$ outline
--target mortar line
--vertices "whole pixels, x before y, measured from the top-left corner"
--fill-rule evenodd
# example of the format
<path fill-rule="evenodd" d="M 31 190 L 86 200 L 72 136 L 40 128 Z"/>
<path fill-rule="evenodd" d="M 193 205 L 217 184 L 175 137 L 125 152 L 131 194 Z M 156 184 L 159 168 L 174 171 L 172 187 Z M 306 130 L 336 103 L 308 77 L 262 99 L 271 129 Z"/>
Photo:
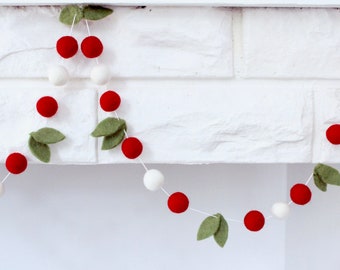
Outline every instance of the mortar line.
<path fill-rule="evenodd" d="M 313 114 L 312 117 L 312 121 L 311 125 L 312 130 L 311 135 L 312 133 L 311 144 L 311 153 L 312 153 L 310 162 L 313 163 L 316 159 L 317 154 L 316 152 L 317 150 L 315 146 L 316 142 L 316 139 L 319 134 L 315 134 L 317 133 L 316 128 L 317 127 L 316 122 L 316 114 L 315 93 L 315 89 L 314 84 L 311 88 L 312 94 L 312 110 Z"/>
<path fill-rule="evenodd" d="M 245 77 L 244 67 L 245 67 L 244 63 L 243 46 L 243 9 L 241 8 L 233 8 L 232 11 L 232 43 L 233 63 L 233 67 L 234 79 L 241 79 Z"/>

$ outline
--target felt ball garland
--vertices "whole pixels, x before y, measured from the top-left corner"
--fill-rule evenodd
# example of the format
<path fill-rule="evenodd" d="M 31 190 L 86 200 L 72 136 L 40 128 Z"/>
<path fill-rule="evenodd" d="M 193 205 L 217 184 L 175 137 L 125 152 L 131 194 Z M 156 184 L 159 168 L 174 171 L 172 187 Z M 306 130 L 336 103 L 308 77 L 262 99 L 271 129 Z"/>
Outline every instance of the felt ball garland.
<path fill-rule="evenodd" d="M 103 110 L 107 112 L 112 112 L 118 109 L 120 105 L 121 101 L 121 100 L 120 96 L 114 91 L 110 90 L 102 94 L 100 98 L 100 105 Z"/>
<path fill-rule="evenodd" d="M 114 112 L 116 117 L 109 117 L 100 122 L 92 133 L 93 137 L 103 137 L 102 150 L 111 149 L 121 144 L 121 150 L 124 156 L 129 159 L 139 159 L 146 171 L 143 178 L 144 187 L 151 191 L 161 190 L 168 196 L 167 205 L 170 211 L 176 214 L 183 213 L 189 209 L 209 216 L 202 222 L 198 236 L 198 241 L 214 235 L 216 241 L 222 248 L 227 240 L 228 232 L 228 223 L 220 213 L 214 215 L 189 207 L 190 202 L 188 196 L 182 192 L 168 193 L 163 187 L 165 180 L 163 173 L 155 169 L 148 169 L 139 157 L 143 151 L 143 143 L 136 137 L 128 137 L 126 122 L 118 117 L 116 110 L 120 107 L 121 101 L 119 94 L 112 90 L 108 90 L 100 96 L 99 104 L 102 110 L 110 113 Z M 340 173 L 333 168 L 323 164 L 318 164 L 310 178 L 305 184 L 299 183 L 291 187 L 290 194 L 291 202 L 281 202 L 273 203 L 271 210 L 273 216 L 279 219 L 285 219 L 290 214 L 290 205 L 292 201 L 298 205 L 305 205 L 311 201 L 312 193 L 307 185 L 311 178 L 314 177 L 314 183 L 321 191 L 326 191 L 327 185 L 340 185 Z M 30 133 L 29 145 L 32 153 L 43 162 L 49 162 L 50 152 L 48 145 L 61 141 L 66 137 L 60 132 L 52 128 L 46 127 Z M 5 166 L 9 173 L 0 183 L 0 196 L 4 190 L 4 182 L 10 174 L 21 174 L 27 169 L 28 163 L 27 158 L 19 152 L 13 152 L 6 158 Z M 80 48 L 83 55 L 87 58 L 97 58 L 102 54 L 104 47 L 101 41 L 98 37 L 91 35 L 88 28 L 88 36 L 82 40 Z M 78 41 L 70 35 L 60 37 L 56 43 L 56 51 L 64 59 L 72 58 L 78 51 Z M 243 222 L 244 226 L 250 231 L 257 232 L 263 229 L 267 218 L 258 210 L 251 210 L 244 215 Z M 36 110 L 42 117 L 50 118 L 58 112 L 58 103 L 52 96 L 43 96 L 36 103 Z M 98 63 L 98 59 L 96 64 L 91 71 L 90 78 L 92 82 L 98 85 L 106 85 L 111 78 L 109 67 Z M 57 86 L 65 85 L 69 79 L 69 75 L 67 69 L 59 64 L 49 69 L 48 78 L 51 83 Z M 333 124 L 326 131 L 326 137 L 329 142 L 334 145 L 340 144 L 340 124 Z M 102 11 L 102 18 L 104 13 L 108 14 L 108 9 L 97 7 L 92 12 Z M 75 22 L 76 16 L 73 16 L 72 28 Z M 69 18 L 62 18 L 68 23 Z M 86 16 L 81 11 L 81 16 Z"/>
<path fill-rule="evenodd" d="M 78 45 L 77 41 L 74 37 L 70 36 L 64 36 L 59 39 L 58 40 L 56 44 L 56 49 L 59 55 L 64 58 L 67 59 L 72 57 L 77 53 L 78 49 Z"/>
<path fill-rule="evenodd" d="M 173 213 L 177 213 L 177 214 L 185 212 L 188 209 L 189 205 L 189 200 L 187 196 L 184 193 L 180 192 L 175 192 L 169 196 L 167 203 L 168 207 Z"/>
<path fill-rule="evenodd" d="M 38 100 L 36 104 L 36 108 L 38 112 L 41 116 L 46 117 L 48 118 L 53 116 L 57 113 L 58 109 L 58 104 L 56 100 L 53 97 L 49 96 L 44 96 Z"/>
<path fill-rule="evenodd" d="M 95 36 L 89 36 L 84 39 L 83 40 L 81 44 L 81 50 L 85 57 L 90 58 L 94 58 L 98 57 L 102 54 L 103 50 L 103 45 L 99 38 Z"/>
<path fill-rule="evenodd" d="M 326 137 L 330 143 L 336 145 L 340 144 L 340 125 L 338 124 L 333 124 L 335 125 L 331 125 L 326 131 Z"/>
<path fill-rule="evenodd" d="M 57 86 L 61 86 L 66 84 L 68 82 L 69 78 L 69 74 L 66 68 L 60 65 L 56 65 L 49 68 L 48 73 L 48 78 L 51 83 Z"/>
<path fill-rule="evenodd" d="M 164 184 L 165 180 L 164 175 L 159 170 L 153 169 L 149 169 L 151 170 L 147 170 L 145 174 L 143 179 L 144 185 L 147 189 L 151 191 L 155 191 L 161 189 Z"/>
<path fill-rule="evenodd" d="M 110 79 L 111 75 L 110 76 L 110 71 L 109 67 L 103 64 L 97 64 L 97 65 L 93 67 L 91 71 L 90 78 L 92 81 L 93 82 L 99 85 L 103 85 L 107 83 Z"/>
<path fill-rule="evenodd" d="M 123 154 L 129 159 L 134 159 L 140 156 L 143 150 L 143 146 L 140 140 L 134 137 L 129 137 L 124 140 L 121 147 Z"/>
<path fill-rule="evenodd" d="M 98 132 L 104 136 L 103 146 L 105 150 L 107 145 L 115 147 L 122 141 L 121 149 L 124 155 L 129 159 L 134 159 L 140 156 L 143 150 L 143 146 L 139 139 L 132 137 L 128 137 L 126 131 L 126 123 L 116 115 L 115 119 L 110 118 L 102 121 L 113 123 L 114 129 L 103 129 L 104 124 L 98 124 Z M 200 234 L 200 239 L 204 239 L 208 236 L 213 235 L 217 243 L 222 247 L 226 240 L 227 235 L 221 236 L 221 231 L 228 232 L 228 226 L 221 214 L 212 215 L 208 214 L 208 218 L 202 223 L 203 233 Z M 100 56 L 103 50 L 103 46 L 99 38 L 90 35 L 81 42 L 81 50 L 85 57 L 90 58 L 95 58 Z M 169 210 L 175 213 L 184 213 L 189 207 L 189 199 L 183 192 L 176 192 L 172 194 L 168 194 L 168 200 L 167 202 Z M 163 174 L 157 170 L 148 170 L 143 162 L 142 164 L 146 170 L 143 180 L 145 186 L 148 190 L 153 191 L 161 189 L 167 193 L 163 188 L 164 180 Z M 251 210 L 244 217 L 243 223 L 248 230 L 255 232 L 259 231 L 264 227 L 266 219 L 260 211 L 256 210 Z M 115 112 L 119 108 L 121 100 L 119 96 L 116 92 L 109 90 L 102 95 L 99 102 L 102 109 L 107 112 Z M 291 188 L 290 196 L 292 201 L 297 204 L 303 205 L 309 202 L 311 198 L 311 193 L 307 185 L 301 184 L 297 184 Z M 110 77 L 109 71 L 107 67 L 99 64 L 92 69 L 90 77 L 93 82 L 99 85 L 105 84 L 109 81 Z M 282 219 L 287 217 L 290 211 L 289 203 L 279 202 L 272 205 L 272 214 L 276 217 Z M 339 127 L 335 125 L 326 132 L 327 139 L 333 144 L 340 144 L 340 136 Z M 320 189 L 325 189 L 326 184 L 334 184 L 336 181 L 327 179 L 321 175 L 315 177 L 317 184 Z M 208 235 L 204 228 L 209 228 Z"/>
<path fill-rule="evenodd" d="M 276 202 L 278 203 L 274 203 L 271 209 L 272 213 L 276 218 L 283 219 L 287 218 L 290 212 L 290 208 L 288 203 L 282 202 Z"/>
<path fill-rule="evenodd" d="M 17 152 L 10 154 L 7 158 L 5 164 L 8 171 L 13 174 L 20 174 L 26 170 L 28 163 L 26 158 L 23 154 Z"/>
<path fill-rule="evenodd" d="M 256 210 L 252 210 L 247 213 L 244 218 L 244 224 L 247 229 L 254 232 L 259 231 L 262 229 L 265 223 L 265 218 L 261 212 Z"/>
<path fill-rule="evenodd" d="M 291 200 L 295 203 L 299 205 L 304 205 L 308 203 L 311 199 L 312 195 L 311 191 L 308 186 L 304 184 L 299 183 L 297 184 L 296 184 L 291 188 L 290 193 Z"/>
<path fill-rule="evenodd" d="M 45 127 L 30 133 L 28 144 L 30 150 L 33 155 L 41 161 L 46 163 L 50 162 L 51 153 L 50 149 L 49 144 L 54 144 L 59 142 L 65 139 L 64 134 L 57 130 L 53 128 Z M 44 96 L 39 99 L 36 103 L 36 108 L 38 112 L 41 116 L 49 118 L 55 115 L 58 110 L 58 103 L 53 97 L 49 96 Z"/>

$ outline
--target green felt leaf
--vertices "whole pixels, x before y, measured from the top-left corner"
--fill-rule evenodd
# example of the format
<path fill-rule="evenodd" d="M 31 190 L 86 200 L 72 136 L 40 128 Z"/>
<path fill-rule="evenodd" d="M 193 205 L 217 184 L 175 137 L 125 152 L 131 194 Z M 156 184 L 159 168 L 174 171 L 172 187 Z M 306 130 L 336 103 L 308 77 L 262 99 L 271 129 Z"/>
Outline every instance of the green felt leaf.
<path fill-rule="evenodd" d="M 315 165 L 313 174 L 314 178 L 314 182 L 315 184 L 320 190 L 325 191 L 327 190 L 327 184 L 335 185 L 340 186 L 340 175 L 339 171 L 332 167 L 324 164 L 320 164 Z"/>
<path fill-rule="evenodd" d="M 113 134 L 114 135 L 105 136 L 103 140 L 102 147 L 101 149 L 104 150 L 108 150 L 112 149 L 117 146 L 122 142 L 125 137 L 125 134 L 124 129 L 122 129 Z"/>
<path fill-rule="evenodd" d="M 318 173 L 314 171 L 313 175 L 314 181 L 314 183 L 321 191 L 326 192 L 327 190 L 327 185 L 318 174 Z"/>
<path fill-rule="evenodd" d="M 220 216 L 220 223 L 219 228 L 215 234 L 214 233 L 214 238 L 216 242 L 220 247 L 224 247 L 225 244 L 228 238 L 228 234 L 229 230 L 227 221 L 224 218 L 221 214 L 216 214 Z"/>
<path fill-rule="evenodd" d="M 111 117 L 110 117 L 103 120 L 99 123 L 98 124 L 94 131 L 90 134 L 94 137 L 109 136 L 114 134 L 120 130 L 122 130 L 126 129 L 126 124 L 124 120 Z"/>
<path fill-rule="evenodd" d="M 83 18 L 83 8 L 80 7 L 75 5 L 71 5 L 64 7 L 61 11 L 59 18 L 59 21 L 67 25 L 72 25 L 74 19 L 74 24 L 76 24 L 80 22 Z"/>
<path fill-rule="evenodd" d="M 89 6 L 84 7 L 83 14 L 84 19 L 91 20 L 99 20 L 104 18 L 109 15 L 113 13 L 113 10 L 111 9 L 100 6 L 93 5 L 89 5 Z"/>
<path fill-rule="evenodd" d="M 50 157 L 51 155 L 49 146 L 46 144 L 40 143 L 35 140 L 32 136 L 30 136 L 29 141 L 29 148 L 33 155 L 39 159 L 41 161 L 47 163 L 50 161 Z"/>
<path fill-rule="evenodd" d="M 207 238 L 215 234 L 219 228 L 220 224 L 220 215 L 216 215 L 214 216 L 210 216 L 205 219 L 201 224 L 198 231 L 197 236 L 197 240 L 202 240 Z"/>
<path fill-rule="evenodd" d="M 65 139 L 65 136 L 59 131 L 53 128 L 50 128 L 47 127 L 40 129 L 37 131 L 30 134 L 34 139 L 36 141 L 43 144 L 51 144 L 59 142 Z"/>

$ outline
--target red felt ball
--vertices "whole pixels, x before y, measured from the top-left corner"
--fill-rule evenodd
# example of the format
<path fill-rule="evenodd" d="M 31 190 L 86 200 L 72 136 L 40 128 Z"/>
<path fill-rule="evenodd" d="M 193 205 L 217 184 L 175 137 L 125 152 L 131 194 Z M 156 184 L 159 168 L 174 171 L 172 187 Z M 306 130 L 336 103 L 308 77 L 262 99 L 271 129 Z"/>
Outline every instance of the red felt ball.
<path fill-rule="evenodd" d="M 94 36 L 88 36 L 82 41 L 81 46 L 81 50 L 84 55 L 88 58 L 95 58 L 99 56 L 100 56 L 103 51 L 103 47 L 102 43 L 98 37 Z"/>
<path fill-rule="evenodd" d="M 179 192 L 175 192 L 169 196 L 167 204 L 168 204 L 168 207 L 172 212 L 177 213 L 182 213 L 186 211 L 188 209 L 189 205 L 189 200 L 187 196 L 183 193 Z"/>
<path fill-rule="evenodd" d="M 134 137 L 129 137 L 124 140 L 121 147 L 123 153 L 126 157 L 130 159 L 134 159 L 138 157 L 142 152 L 143 150 L 143 146 L 139 139 L 138 139 Z"/>
<path fill-rule="evenodd" d="M 36 104 L 36 108 L 39 114 L 45 117 L 51 117 L 56 114 L 56 113 L 58 109 L 58 104 L 56 100 L 52 97 L 48 96 L 44 96 L 38 100 Z"/>
<path fill-rule="evenodd" d="M 11 153 L 7 158 L 5 164 L 8 171 L 13 174 L 19 174 L 25 171 L 27 167 L 27 160 L 25 156 L 20 153 Z"/>
<path fill-rule="evenodd" d="M 340 124 L 333 124 L 335 125 L 331 125 L 326 131 L 326 137 L 330 143 L 337 145 L 340 144 Z"/>
<path fill-rule="evenodd" d="M 70 58 L 76 54 L 78 50 L 78 45 L 77 41 L 74 37 L 70 36 L 63 36 L 57 41 L 56 45 L 56 49 L 59 55 L 64 58 Z"/>
<path fill-rule="evenodd" d="M 121 101 L 120 96 L 115 92 L 111 90 L 109 90 L 102 94 L 100 98 L 100 105 L 103 110 L 107 112 L 111 112 L 116 110 L 120 105 Z"/>
<path fill-rule="evenodd" d="M 252 210 L 247 213 L 244 218 L 244 224 L 247 229 L 255 232 L 260 230 L 264 227 L 265 221 L 265 219 L 262 213 L 256 210 Z"/>
<path fill-rule="evenodd" d="M 304 205 L 308 203 L 311 199 L 312 195 L 312 193 L 309 187 L 304 184 L 298 183 L 300 184 L 296 184 L 291 188 L 290 193 L 291 200 L 295 203 L 300 205 Z"/>

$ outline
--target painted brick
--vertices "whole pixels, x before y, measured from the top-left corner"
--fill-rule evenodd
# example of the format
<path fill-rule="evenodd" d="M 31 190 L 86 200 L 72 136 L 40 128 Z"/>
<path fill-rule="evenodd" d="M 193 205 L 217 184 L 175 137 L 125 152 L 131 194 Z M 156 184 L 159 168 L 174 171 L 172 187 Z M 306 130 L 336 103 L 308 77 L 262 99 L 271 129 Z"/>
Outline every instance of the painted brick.
<path fill-rule="evenodd" d="M 127 122 L 129 136 L 137 136 L 144 144 L 143 160 L 148 163 L 241 163 L 310 162 L 312 156 L 313 100 L 311 85 L 257 81 L 250 82 L 244 81 L 198 80 L 128 80 L 116 80 L 106 87 L 101 87 L 98 94 L 91 82 L 72 81 L 66 88 L 52 88 L 47 82 L 33 81 L 21 81 L 21 88 L 15 87 L 19 82 L 6 83 L 0 90 L 0 97 L 2 112 L 0 116 L 0 129 L 7 131 L 0 134 L 0 140 L 4 143 L 0 147 L 0 157 L 2 161 L 13 151 L 22 151 L 27 154 L 31 163 L 39 162 L 29 152 L 27 145 L 28 134 L 42 127 L 48 126 L 56 128 L 66 134 L 67 140 L 52 146 L 52 164 L 80 164 L 84 163 L 97 164 L 135 162 L 126 159 L 120 151 L 120 146 L 115 149 L 107 151 L 100 150 L 102 139 L 97 139 L 90 136 L 98 121 L 115 114 L 101 111 L 98 104 L 99 94 L 111 88 L 120 94 L 122 102 L 117 114 Z M 41 117 L 35 110 L 36 99 L 44 95 L 51 95 L 57 99 L 60 106 L 57 115 L 48 119 Z"/>
<path fill-rule="evenodd" d="M 60 164 L 85 163 L 122 163 L 131 162 L 124 157 L 118 148 L 111 151 L 102 151 L 96 147 L 102 142 L 89 135 L 98 121 L 112 115 L 99 110 L 97 90 L 100 94 L 108 89 L 116 90 L 122 96 L 122 104 L 117 114 L 128 122 L 128 135 L 139 137 L 144 143 L 145 150 L 142 157 L 145 162 L 160 163 L 249 163 L 338 162 L 336 146 L 331 145 L 325 140 L 324 133 L 329 125 L 340 121 L 337 117 L 338 107 L 337 80 L 323 80 L 337 76 L 338 53 L 336 49 L 338 41 L 335 29 L 339 23 L 338 9 L 243 9 L 243 23 L 240 9 L 196 8 L 156 8 L 138 9 L 125 7 L 116 8 L 114 15 L 100 22 L 90 23 L 91 32 L 101 37 L 106 45 L 101 61 L 110 64 L 115 78 L 105 87 L 96 86 L 88 80 L 79 80 L 75 77 L 87 78 L 95 60 L 87 60 L 80 54 L 68 61 L 60 61 L 54 51 L 54 43 L 57 38 L 68 33 L 69 28 L 60 24 L 57 19 L 59 8 L 35 7 L 18 8 L 1 7 L 0 13 L 4 19 L 3 25 L 5 38 L 0 40 L 0 103 L 2 107 L 0 128 L 6 131 L 0 137 L 3 144 L 0 148 L 0 157 L 2 162 L 10 152 L 24 149 L 28 153 L 27 142 L 29 132 L 47 125 L 58 128 L 65 133 L 68 139 L 52 148 L 52 163 Z M 36 77 L 45 77 L 46 68 L 49 63 L 63 63 L 71 70 L 72 80 L 66 87 L 53 88 L 46 79 L 36 81 Z M 57 116 L 46 121 L 35 112 L 34 104 L 41 95 L 55 95 L 60 102 L 61 108 Z M 86 34 L 86 26 L 82 24 L 74 27 L 74 34 L 80 41 Z M 234 19 L 233 49 L 231 37 L 231 15 Z M 237 71 L 237 79 L 232 78 L 232 64 Z M 35 33 L 47 33 L 41 40 L 37 39 Z M 36 162 L 35 158 L 29 154 L 30 162 Z M 232 62 L 232 48 L 236 55 Z"/>
<path fill-rule="evenodd" d="M 325 133 L 328 127 L 331 125 L 340 123 L 340 93 L 338 89 L 334 88 L 322 89 L 320 86 L 319 89 L 315 91 L 315 116 L 314 149 L 314 153 L 313 162 L 340 162 L 340 146 L 331 144 L 327 139 Z"/>
<path fill-rule="evenodd" d="M 340 11 L 337 9 L 244 9 L 243 16 L 243 37 L 245 73 L 244 77 L 261 78 L 340 78 L 340 35 L 338 30 L 340 27 Z"/>
<path fill-rule="evenodd" d="M 51 145 L 51 163 L 56 164 L 63 164 L 96 163 L 96 145 L 94 141 L 90 139 L 89 133 L 96 123 L 96 92 L 91 90 L 82 89 L 70 91 L 70 89 L 60 90 L 50 89 L 43 87 L 0 88 L 0 104 L 1 108 L 0 119 L 0 128 L 2 131 L 0 134 L 0 155 L 1 161 L 5 160 L 9 153 L 14 152 L 20 152 L 27 156 L 30 163 L 41 163 L 30 152 L 28 146 L 29 133 L 44 127 L 50 127 L 55 128 L 62 132 L 66 136 L 65 140 L 54 145 Z M 59 108 L 57 114 L 50 118 L 45 118 L 39 115 L 36 110 L 36 101 L 41 97 L 47 95 L 53 96 L 59 102 Z"/>
<path fill-rule="evenodd" d="M 180 82 L 170 81 L 154 81 L 150 82 L 138 81 L 115 81 L 115 90 L 122 96 L 122 104 L 117 112 L 119 116 L 127 121 L 129 136 L 136 136 L 144 142 L 143 158 L 145 162 L 158 163 L 199 163 L 238 162 L 252 163 L 271 162 L 310 162 L 312 154 L 313 106 L 312 92 L 294 85 L 260 82 L 256 83 L 240 82 L 228 84 L 224 82 L 212 81 L 189 81 Z M 111 151 L 99 151 L 98 156 L 99 163 L 123 163 L 128 162 L 118 147 Z M 115 115 L 99 110 L 99 120 Z"/>
<path fill-rule="evenodd" d="M 137 9 L 133 7 L 118 7 L 112 15 L 100 21 L 90 23 L 91 34 L 98 36 L 104 44 L 104 51 L 99 61 L 109 65 L 114 77 L 231 77 L 233 73 L 232 62 L 232 14 L 230 10 L 214 8 L 157 8 Z M 88 77 L 95 60 L 86 59 L 80 52 L 74 58 L 62 61 L 55 51 L 55 43 L 61 36 L 70 34 L 70 27 L 65 26 L 58 21 L 59 9 L 46 7 L 0 7 L 0 16 L 2 20 L 0 27 L 2 35 L 0 43 L 0 77 L 23 77 L 27 78 L 40 77 L 47 77 L 46 70 L 50 64 L 63 63 L 70 71 L 72 77 Z M 74 27 L 73 34 L 80 43 L 88 33 L 84 22 Z"/>

